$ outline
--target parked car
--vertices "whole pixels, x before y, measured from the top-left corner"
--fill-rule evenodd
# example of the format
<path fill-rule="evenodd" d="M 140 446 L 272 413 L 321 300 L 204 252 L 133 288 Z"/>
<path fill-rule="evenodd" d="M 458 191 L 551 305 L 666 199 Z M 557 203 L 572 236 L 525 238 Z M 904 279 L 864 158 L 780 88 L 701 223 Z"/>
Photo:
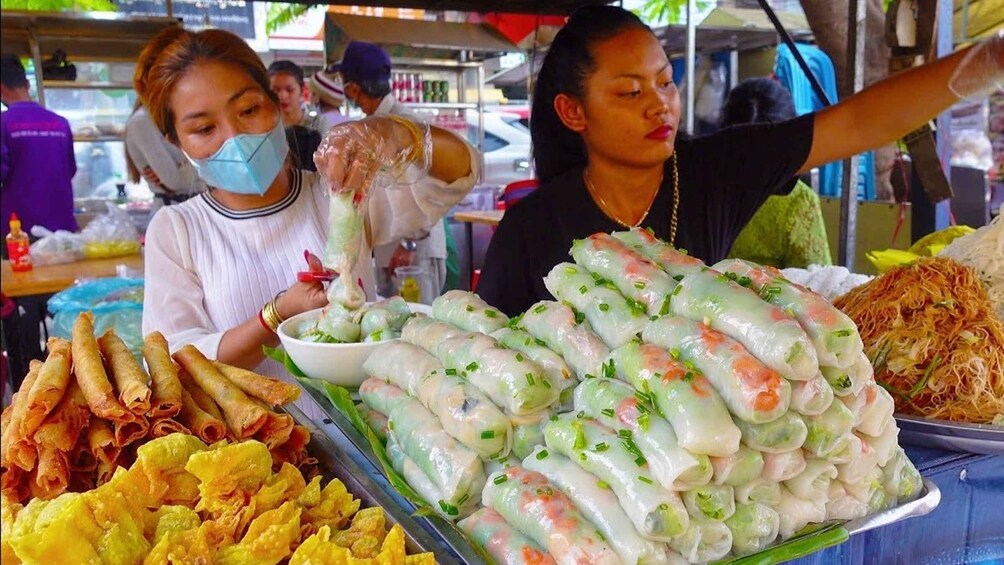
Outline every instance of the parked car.
<path fill-rule="evenodd" d="M 484 168 L 481 183 L 503 186 L 515 181 L 532 178 L 530 133 L 528 129 L 520 123 L 520 116 L 516 114 L 488 111 L 484 112 Z M 477 147 L 478 141 L 478 116 L 476 111 L 468 111 L 466 115 L 467 127 L 467 139 Z"/>

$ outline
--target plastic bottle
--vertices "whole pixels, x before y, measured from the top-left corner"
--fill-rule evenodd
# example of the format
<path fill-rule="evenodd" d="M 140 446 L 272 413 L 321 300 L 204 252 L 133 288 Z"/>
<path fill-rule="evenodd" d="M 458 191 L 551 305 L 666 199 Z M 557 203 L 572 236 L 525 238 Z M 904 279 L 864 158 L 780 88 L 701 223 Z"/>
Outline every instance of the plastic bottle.
<path fill-rule="evenodd" d="M 24 272 L 32 270 L 32 263 L 30 253 L 30 241 L 28 236 L 21 228 L 21 223 L 16 214 L 12 213 L 9 223 L 10 230 L 6 238 L 6 244 L 9 258 L 12 270 L 16 272 Z"/>

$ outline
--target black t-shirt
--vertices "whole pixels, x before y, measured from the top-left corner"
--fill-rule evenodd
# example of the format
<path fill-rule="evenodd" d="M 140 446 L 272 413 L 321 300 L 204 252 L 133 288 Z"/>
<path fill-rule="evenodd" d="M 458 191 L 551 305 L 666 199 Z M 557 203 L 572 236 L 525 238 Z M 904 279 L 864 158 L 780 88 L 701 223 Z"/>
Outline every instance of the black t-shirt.
<path fill-rule="evenodd" d="M 677 140 L 675 149 L 678 161 L 680 202 L 678 208 L 678 228 L 675 245 L 710 264 L 723 259 L 741 230 L 770 195 L 788 193 L 794 185 L 796 173 L 806 161 L 812 142 L 814 119 L 811 114 L 785 122 L 732 127 L 704 137 Z M 574 169 L 552 179 L 507 211 L 489 246 L 477 291 L 484 300 L 511 316 L 521 313 L 537 301 L 552 298 L 543 283 L 543 278 L 556 263 L 570 261 L 569 250 L 573 241 L 598 232 L 619 231 L 625 229 L 606 216 L 593 200 L 584 185 L 581 169 Z M 641 227 L 651 228 L 660 239 L 669 239 L 673 199 L 672 159 L 667 164 L 663 183 Z"/>

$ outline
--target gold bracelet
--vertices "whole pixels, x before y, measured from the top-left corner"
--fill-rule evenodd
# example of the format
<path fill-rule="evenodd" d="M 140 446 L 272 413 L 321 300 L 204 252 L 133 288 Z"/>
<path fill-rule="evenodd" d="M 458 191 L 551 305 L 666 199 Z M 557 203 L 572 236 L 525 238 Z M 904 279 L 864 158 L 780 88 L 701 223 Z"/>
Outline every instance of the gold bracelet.
<path fill-rule="evenodd" d="M 262 317 L 266 324 L 273 332 L 277 332 L 279 326 L 284 320 L 278 312 L 275 305 L 275 298 L 266 303 L 261 311 Z"/>

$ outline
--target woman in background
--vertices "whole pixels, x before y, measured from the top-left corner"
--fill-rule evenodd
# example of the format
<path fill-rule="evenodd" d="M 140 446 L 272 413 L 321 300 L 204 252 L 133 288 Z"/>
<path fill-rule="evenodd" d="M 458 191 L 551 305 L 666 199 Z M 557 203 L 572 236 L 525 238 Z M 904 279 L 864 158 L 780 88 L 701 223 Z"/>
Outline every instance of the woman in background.
<path fill-rule="evenodd" d="M 304 94 L 305 82 L 304 72 L 301 67 L 288 60 L 279 60 L 273 62 L 268 68 L 268 76 L 271 91 L 277 96 L 282 114 L 283 123 L 288 127 L 299 125 L 316 131 L 322 135 L 326 134 L 331 126 L 323 114 L 306 106 Z"/>

